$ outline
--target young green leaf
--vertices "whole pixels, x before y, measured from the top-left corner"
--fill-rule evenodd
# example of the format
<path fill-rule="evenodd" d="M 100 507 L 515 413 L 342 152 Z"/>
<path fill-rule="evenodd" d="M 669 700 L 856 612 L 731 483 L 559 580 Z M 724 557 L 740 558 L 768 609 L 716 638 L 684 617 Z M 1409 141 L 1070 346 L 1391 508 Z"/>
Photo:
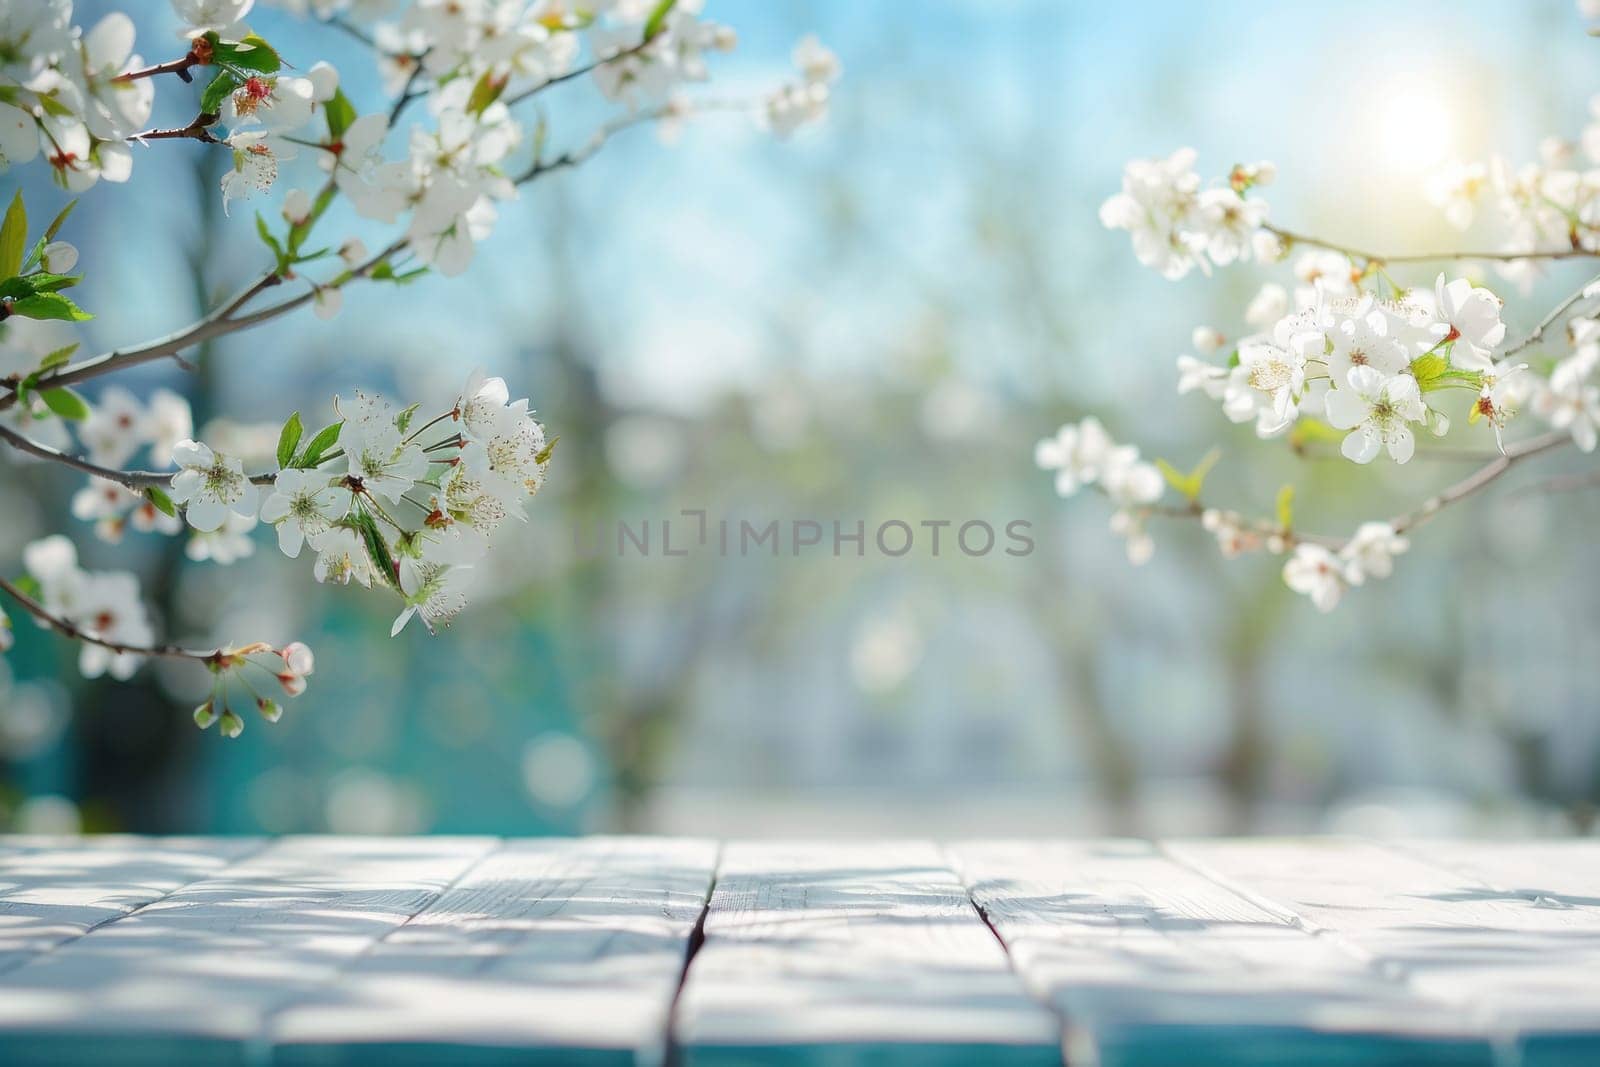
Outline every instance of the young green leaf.
<path fill-rule="evenodd" d="M 342 90 L 336 90 L 334 97 L 323 105 L 330 139 L 337 142 L 358 116 L 355 109 Z"/>
<path fill-rule="evenodd" d="M 55 350 L 46 355 L 37 368 L 38 372 L 45 372 L 66 364 L 81 345 L 76 342 Z"/>
<path fill-rule="evenodd" d="M 297 410 L 286 421 L 281 431 L 276 450 L 276 459 L 279 469 L 287 468 L 290 464 L 303 433 L 303 426 Z"/>
<path fill-rule="evenodd" d="M 652 40 L 664 30 L 666 19 L 676 4 L 676 0 L 660 0 L 649 16 L 645 24 L 643 34 L 643 40 L 648 41 Z"/>
<path fill-rule="evenodd" d="M 58 293 L 52 292 L 42 292 L 16 299 L 12 305 L 12 312 L 23 317 L 41 320 L 84 321 L 91 319 L 92 315 L 84 311 L 70 299 Z"/>
<path fill-rule="evenodd" d="M 1179 471 L 1166 460 L 1158 458 L 1156 463 L 1169 485 L 1176 491 L 1192 503 L 1199 499 L 1206 477 L 1222 456 L 1219 449 L 1211 449 L 1191 471 L 1186 474 Z"/>
<path fill-rule="evenodd" d="M 1284 485 L 1278 492 L 1276 502 L 1276 515 L 1279 526 L 1285 530 L 1291 529 L 1293 522 L 1293 502 L 1295 493 L 1293 485 Z"/>
<path fill-rule="evenodd" d="M 298 456 L 289 465 L 295 468 L 313 468 L 319 465 L 325 455 L 338 440 L 342 422 L 336 422 L 319 430 Z"/>
<path fill-rule="evenodd" d="M 57 415 L 65 419 L 80 421 L 87 419 L 90 414 L 90 408 L 80 395 L 68 388 L 59 387 L 41 391 L 38 395 L 48 408 Z"/>
<path fill-rule="evenodd" d="M 169 517 L 176 517 L 177 511 L 175 504 L 167 493 L 159 487 L 150 486 L 144 490 L 144 495 L 155 508 Z"/>
<path fill-rule="evenodd" d="M 213 62 L 222 67 L 232 66 L 259 73 L 270 74 L 276 73 L 282 65 L 280 56 L 263 38 L 253 34 L 244 38 L 236 44 L 220 43 L 213 47 Z"/>
<path fill-rule="evenodd" d="M 0 226 L 0 277 L 11 277 L 20 273 L 26 248 L 27 226 L 27 215 L 21 190 L 18 188 Z"/>
<path fill-rule="evenodd" d="M 392 556 L 374 518 L 364 510 L 360 510 L 356 517 L 356 522 L 369 556 L 382 579 L 390 586 L 396 586 L 396 572 Z"/>
<path fill-rule="evenodd" d="M 420 406 L 420 402 L 411 405 L 399 413 L 395 418 L 395 426 L 402 435 L 406 433 L 416 413 Z"/>
<path fill-rule="evenodd" d="M 200 103 L 201 112 L 208 115 L 215 115 L 219 113 L 223 102 L 241 83 L 239 78 L 228 70 L 222 70 L 216 75 L 203 92 Z"/>
<path fill-rule="evenodd" d="M 43 234 L 43 241 L 48 242 L 54 240 L 67 219 L 74 209 L 78 201 L 76 198 L 67 203 L 51 222 Z"/>

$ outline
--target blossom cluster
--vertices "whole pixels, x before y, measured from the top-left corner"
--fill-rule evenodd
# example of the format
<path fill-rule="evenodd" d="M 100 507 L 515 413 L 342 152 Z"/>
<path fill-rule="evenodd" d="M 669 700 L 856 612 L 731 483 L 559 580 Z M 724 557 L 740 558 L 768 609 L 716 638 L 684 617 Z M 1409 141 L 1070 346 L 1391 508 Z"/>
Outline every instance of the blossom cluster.
<path fill-rule="evenodd" d="M 841 67 L 838 58 L 812 36 L 795 46 L 791 79 L 750 100 L 696 101 L 684 89 L 709 78 L 709 57 L 736 47 L 735 31 L 705 17 L 702 0 L 275 0 L 290 12 L 332 23 L 371 46 L 387 100 L 358 110 L 331 64 L 287 59 L 247 24 L 256 0 L 169 0 L 182 26 L 175 51 L 148 63 L 136 52 L 134 19 L 114 11 L 87 28 L 73 23 L 73 0 L 0 0 L 0 171 L 44 159 L 59 186 L 75 192 L 131 177 L 134 147 L 187 138 L 232 159 L 219 185 L 223 208 L 272 192 L 278 202 L 253 220 L 272 262 L 254 284 L 188 329 L 145 345 L 81 359 L 70 324 L 93 317 L 62 292 L 79 283 L 77 248 L 56 238 L 73 204 L 35 235 L 19 192 L 0 221 L 0 439 L 17 462 L 61 463 L 88 478 L 70 507 L 104 541 L 117 542 L 129 531 L 187 536 L 188 557 L 225 565 L 254 553 L 258 525 L 270 525 L 284 555 L 311 554 L 317 581 L 387 588 L 402 602 L 392 632 L 417 619 L 429 630 L 448 623 L 464 606 L 464 581 L 506 519 L 519 518 L 545 479 L 553 445 L 523 399 L 513 402 L 505 381 L 475 372 L 457 398 L 432 418 L 368 393 L 335 403 L 335 421 L 311 434 L 294 414 L 277 430 L 273 469 L 214 425 L 197 432 L 187 401 L 165 388 L 141 398 L 115 385 L 81 396 L 78 384 L 310 305 L 324 319 L 339 313 L 345 286 L 358 279 L 399 284 L 425 273 L 462 274 L 518 187 L 546 172 L 579 164 L 626 125 L 658 121 L 665 136 L 698 110 L 740 110 L 779 137 L 822 119 Z M 126 677 L 151 655 L 203 661 L 217 681 L 195 722 L 234 737 L 244 726 L 229 704 L 229 686 L 264 668 L 291 697 L 303 689 L 314 660 L 305 645 L 252 643 L 204 652 L 158 645 L 131 572 L 85 572 L 70 541 L 54 535 L 28 545 L 25 578 L 0 578 L 0 589 L 38 623 L 83 643 L 82 672 Z M 578 147 L 546 157 L 547 108 L 514 109 L 538 94 L 581 77 L 624 110 Z M 336 201 L 364 220 L 393 226 L 394 239 L 374 255 L 356 238 L 311 240 Z M 196 117 L 183 127 L 149 128 L 158 84 L 193 101 Z M 259 302 L 286 282 L 309 287 L 265 307 Z M 12 618 L 0 612 L 0 652 L 13 642 Z M 273 721 L 280 709 L 251 689 L 259 711 Z"/>
<path fill-rule="evenodd" d="M 1115 444 L 1098 420 L 1090 416 L 1078 423 L 1063 425 L 1054 437 L 1040 441 L 1035 448 L 1035 463 L 1040 469 L 1054 471 L 1056 491 L 1065 498 L 1086 487 L 1095 487 L 1117 505 L 1111 521 L 1112 531 L 1126 538 L 1129 560 L 1140 564 L 1150 557 L 1155 546 L 1144 528 L 1144 506 L 1157 501 L 1165 489 L 1160 469 L 1141 460 L 1137 446 Z"/>
<path fill-rule="evenodd" d="M 242 461 L 191 439 L 178 443 L 170 495 L 194 530 L 211 533 L 235 521 L 254 526 L 257 519 L 274 527 L 282 554 L 297 559 L 306 547 L 314 554 L 313 575 L 320 582 L 389 588 L 403 601 L 391 632 L 398 634 L 414 617 L 431 631 L 450 622 L 465 606 L 464 586 L 469 570 L 489 552 L 490 540 L 508 518 L 526 519 L 525 502 L 543 486 L 553 448 L 525 400 L 511 401 L 505 381 L 477 371 L 448 410 L 419 424 L 416 405 L 397 412 L 384 397 L 358 392 L 352 402 L 335 402 L 341 418 L 305 442 L 297 416 L 286 426 L 277 451 L 280 467 L 263 493 L 244 471 Z"/>
<path fill-rule="evenodd" d="M 1137 260 L 1170 279 L 1252 259 L 1268 265 L 1292 260 L 1293 285 L 1267 280 L 1249 302 L 1236 340 L 1210 325 L 1192 331 L 1193 353 L 1178 356 L 1178 393 L 1202 395 L 1217 403 L 1227 421 L 1251 425 L 1259 439 L 1289 437 L 1297 449 L 1322 438 L 1337 440 L 1343 457 L 1362 465 L 1384 456 L 1401 465 L 1416 456 L 1418 435 L 1445 436 L 1455 420 L 1486 425 L 1503 460 L 1462 489 L 1463 496 L 1498 476 L 1514 456 L 1505 429 L 1521 412 L 1530 412 L 1582 452 L 1594 452 L 1600 432 L 1600 285 L 1594 282 L 1561 304 L 1531 336 L 1509 343 L 1503 299 L 1469 271 L 1438 273 L 1431 287 L 1402 287 L 1383 258 L 1294 234 L 1268 223 L 1268 206 L 1255 192 L 1277 176 L 1271 162 L 1235 166 L 1223 179 L 1207 185 L 1194 168 L 1196 153 L 1183 148 L 1167 157 L 1129 161 L 1118 191 L 1099 210 L 1103 225 L 1128 232 Z M 1477 200 L 1492 195 L 1506 231 L 1501 275 L 1524 284 L 1551 258 L 1600 252 L 1600 127 L 1600 97 L 1591 108 L 1595 119 L 1578 143 L 1547 139 L 1542 162 L 1514 170 L 1502 162 L 1453 165 L 1429 183 L 1426 193 L 1458 227 L 1471 224 Z M 1152 470 L 1186 502 L 1166 513 L 1198 517 L 1226 557 L 1256 551 L 1287 554 L 1283 580 L 1323 610 L 1333 609 L 1346 589 L 1391 574 L 1393 558 L 1408 548 L 1403 522 L 1367 522 L 1345 539 L 1300 534 L 1292 524 L 1292 488 L 1281 492 L 1276 520 L 1251 519 L 1198 502 L 1210 459 L 1186 476 L 1163 461 Z M 1143 526 L 1165 490 L 1160 478 L 1140 477 L 1138 495 L 1118 483 L 1118 469 L 1137 462 L 1137 452 L 1119 452 L 1096 421 L 1087 418 L 1037 446 L 1037 465 L 1055 471 L 1059 494 L 1097 483 L 1119 506 L 1112 524 L 1130 535 L 1130 559 L 1142 562 L 1152 550 Z M 1546 328 L 1565 318 L 1557 355 L 1538 348 Z M 1576 163 L 1580 150 L 1591 168 Z"/>

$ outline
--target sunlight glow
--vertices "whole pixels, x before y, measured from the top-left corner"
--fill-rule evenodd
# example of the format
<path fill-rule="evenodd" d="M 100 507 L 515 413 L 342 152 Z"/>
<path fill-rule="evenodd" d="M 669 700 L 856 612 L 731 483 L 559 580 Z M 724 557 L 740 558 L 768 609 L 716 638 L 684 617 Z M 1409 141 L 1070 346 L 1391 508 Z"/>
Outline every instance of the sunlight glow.
<path fill-rule="evenodd" d="M 1382 87 L 1371 102 L 1373 120 L 1371 140 L 1377 164 L 1393 175 L 1422 176 L 1442 165 L 1458 151 L 1461 141 L 1461 116 L 1441 85 L 1432 80 L 1406 78 Z"/>

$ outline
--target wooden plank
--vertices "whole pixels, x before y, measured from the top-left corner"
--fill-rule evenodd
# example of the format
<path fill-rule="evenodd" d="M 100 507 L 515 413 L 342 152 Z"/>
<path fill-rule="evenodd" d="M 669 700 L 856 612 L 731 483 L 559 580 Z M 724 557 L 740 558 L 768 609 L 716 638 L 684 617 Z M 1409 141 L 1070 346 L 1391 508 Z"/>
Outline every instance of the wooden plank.
<path fill-rule="evenodd" d="M 1461 1013 L 1425 999 L 1369 970 L 1361 961 L 1161 854 L 1154 845 L 1139 841 L 966 843 L 951 847 L 953 863 L 1007 947 L 1029 988 L 1066 1019 L 1068 1061 L 1123 1067 L 1160 1064 L 1413 1063 L 1487 1064 L 1492 1050 Z"/>
<path fill-rule="evenodd" d="M 0 844 L 0 975 L 107 922 L 117 920 L 201 878 L 213 875 L 247 854 L 263 847 L 263 840 L 248 838 L 147 838 L 119 835 L 83 837 L 7 837 Z"/>
<path fill-rule="evenodd" d="M 1181 857 L 1371 959 L 1375 968 L 1400 978 L 1425 995 L 1452 1002 L 1476 1014 L 1492 1037 L 1525 1067 L 1544 1062 L 1600 1062 L 1600 912 L 1590 906 L 1555 906 L 1520 893 L 1500 891 L 1476 877 L 1372 843 L 1337 839 L 1197 842 L 1172 847 Z M 1493 865 L 1487 852 L 1477 862 Z"/>
<path fill-rule="evenodd" d="M 0 1061 L 9 1064 L 96 1062 L 167 1064 L 261 1062 L 263 1022 L 276 1007 L 313 996 L 339 996 L 333 981 L 347 964 L 426 905 L 495 843 L 490 839 L 328 838 L 286 838 L 231 868 L 189 886 L 0 977 Z"/>
<path fill-rule="evenodd" d="M 734 843 L 725 846 L 699 952 L 690 967 L 676 1016 L 675 1037 L 683 1062 L 694 1067 L 729 1063 L 1060 1064 L 1059 1023 L 1051 1012 L 1029 999 L 1003 951 L 936 846 L 915 842 L 874 844 Z"/>
<path fill-rule="evenodd" d="M 277 1063 L 656 1063 L 664 1056 L 668 1017 L 694 932 L 710 891 L 717 853 L 715 842 L 644 838 L 512 841 L 480 863 L 411 921 L 393 932 L 340 976 L 335 997 L 325 991 L 278 1014 L 269 1026 Z"/>

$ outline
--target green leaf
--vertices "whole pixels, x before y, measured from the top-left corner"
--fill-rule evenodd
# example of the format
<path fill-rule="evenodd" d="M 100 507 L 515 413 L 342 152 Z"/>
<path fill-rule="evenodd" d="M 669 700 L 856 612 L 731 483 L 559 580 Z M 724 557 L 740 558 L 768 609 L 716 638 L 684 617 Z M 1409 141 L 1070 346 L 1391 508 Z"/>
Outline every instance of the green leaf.
<path fill-rule="evenodd" d="M 357 112 L 342 90 L 336 90 L 334 97 L 323 105 L 330 139 L 336 141 L 340 139 L 357 117 Z"/>
<path fill-rule="evenodd" d="M 385 582 L 391 586 L 396 586 L 396 572 L 392 556 L 374 517 L 363 509 L 356 516 L 357 526 L 372 562 Z"/>
<path fill-rule="evenodd" d="M 46 229 L 42 239 L 47 243 L 55 239 L 60 230 L 78 202 L 77 198 L 67 203 L 55 217 Z"/>
<path fill-rule="evenodd" d="M 664 28 L 666 19 L 676 4 L 676 0 L 660 0 L 652 11 L 644 26 L 643 41 L 649 41 L 655 38 Z"/>
<path fill-rule="evenodd" d="M 1240 356 L 1239 351 L 1236 347 L 1230 354 L 1226 365 L 1230 370 L 1240 365 Z"/>
<path fill-rule="evenodd" d="M 223 102 L 241 83 L 239 78 L 228 70 L 222 70 L 216 75 L 203 92 L 200 103 L 201 112 L 208 115 L 218 114 Z"/>
<path fill-rule="evenodd" d="M 535 457 L 536 464 L 542 465 L 548 463 L 560 438 L 559 434 L 558 436 L 551 438 L 547 444 Z"/>
<path fill-rule="evenodd" d="M 325 455 L 337 441 L 343 422 L 336 422 L 321 429 L 312 439 L 290 465 L 295 468 L 313 468 L 319 465 Z"/>
<path fill-rule="evenodd" d="M 303 426 L 297 410 L 286 421 L 281 431 L 276 450 L 276 459 L 279 469 L 287 468 L 290 464 L 303 433 Z"/>
<path fill-rule="evenodd" d="M 28 318 L 40 320 L 85 321 L 93 317 L 68 298 L 58 293 L 44 292 L 22 297 L 12 303 L 12 313 Z"/>
<path fill-rule="evenodd" d="M 75 113 L 72 107 L 57 98 L 54 93 L 39 93 L 36 98 L 44 111 L 53 116 L 60 117 L 73 116 Z"/>
<path fill-rule="evenodd" d="M 1284 485 L 1278 492 L 1276 502 L 1276 514 L 1279 525 L 1285 530 L 1291 529 L 1293 524 L 1293 502 L 1295 493 L 1293 485 Z"/>
<path fill-rule="evenodd" d="M 272 251 L 280 271 L 287 265 L 287 257 L 283 248 L 278 240 L 272 233 L 263 215 L 258 211 L 256 215 L 256 227 L 258 235 L 265 245 Z"/>
<path fill-rule="evenodd" d="M 1192 503 L 1200 496 L 1206 477 L 1222 456 L 1220 450 L 1212 449 L 1201 460 L 1192 471 L 1186 474 L 1179 471 L 1168 461 L 1158 458 L 1156 463 L 1169 485 L 1176 491 Z"/>
<path fill-rule="evenodd" d="M 27 216 L 22 194 L 20 188 L 15 194 L 0 226 L 0 277 L 10 277 L 20 273 L 26 248 L 27 226 Z"/>
<path fill-rule="evenodd" d="M 176 517 L 177 511 L 175 504 L 167 493 L 159 487 L 150 486 L 143 491 L 145 496 L 155 508 L 169 517 Z"/>
<path fill-rule="evenodd" d="M 82 274 L 70 275 L 56 274 L 44 271 L 38 271 L 25 277 L 26 281 L 33 292 L 53 292 L 79 284 L 83 278 Z"/>
<path fill-rule="evenodd" d="M 466 105 L 466 109 L 469 114 L 480 115 L 499 98 L 509 82 L 508 77 L 496 77 L 492 68 L 484 73 L 475 83 Z"/>
<path fill-rule="evenodd" d="M 213 62 L 220 67 L 232 66 L 259 73 L 272 74 L 277 72 L 282 65 L 280 56 L 262 37 L 252 34 L 235 44 L 219 42 L 213 49 Z"/>
<path fill-rule="evenodd" d="M 37 597 L 41 591 L 38 581 L 30 575 L 22 575 L 13 580 L 13 584 L 22 592 L 29 597 Z"/>
<path fill-rule="evenodd" d="M 48 408 L 57 415 L 65 419 L 80 421 L 87 419 L 91 413 L 88 405 L 81 396 L 69 388 L 59 387 L 40 391 L 38 395 Z"/>
<path fill-rule="evenodd" d="M 416 413 L 420 406 L 420 402 L 411 405 L 398 414 L 395 418 L 395 424 L 398 430 L 401 434 L 405 434 Z"/>
<path fill-rule="evenodd" d="M 74 343 L 52 351 L 46 355 L 37 368 L 38 372 L 44 372 L 66 364 L 79 347 L 81 343 Z"/>

